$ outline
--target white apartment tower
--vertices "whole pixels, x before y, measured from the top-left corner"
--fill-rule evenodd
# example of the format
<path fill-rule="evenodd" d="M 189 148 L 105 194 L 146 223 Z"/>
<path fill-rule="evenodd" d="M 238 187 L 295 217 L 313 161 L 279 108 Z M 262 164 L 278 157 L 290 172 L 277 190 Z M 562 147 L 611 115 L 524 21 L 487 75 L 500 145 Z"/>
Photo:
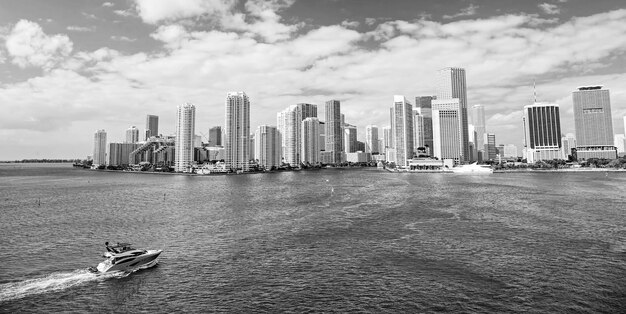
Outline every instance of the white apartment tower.
<path fill-rule="evenodd" d="M 254 150 L 255 154 L 255 158 L 258 162 L 259 166 L 265 167 L 267 169 L 280 166 L 281 160 L 281 147 L 280 134 L 276 126 L 262 125 L 257 128 L 257 129 L 254 135 L 255 146 Z"/>
<path fill-rule="evenodd" d="M 184 103 L 177 107 L 176 133 L 175 148 L 175 172 L 189 172 L 194 159 L 194 149 L 195 127 L 195 106 L 191 103 Z"/>
<path fill-rule="evenodd" d="M 393 119 L 393 127 L 392 134 L 396 156 L 396 165 L 403 167 L 408 166 L 409 160 L 413 158 L 414 146 L 414 131 L 413 129 L 414 125 L 413 120 L 414 116 L 412 104 L 402 95 L 394 95 L 394 104 L 392 113 Z"/>
<path fill-rule="evenodd" d="M 102 165 L 106 164 L 106 153 L 107 133 L 103 128 L 102 130 L 97 130 L 94 135 L 94 140 L 93 161 L 93 165 Z"/>
<path fill-rule="evenodd" d="M 277 121 L 278 129 L 281 134 L 282 156 L 284 158 L 284 162 L 289 164 L 292 166 L 298 166 L 302 160 L 301 154 L 302 148 L 302 135 L 301 131 L 302 127 L 302 121 L 309 117 L 317 117 L 317 106 L 313 104 L 299 103 L 301 104 L 292 105 L 277 114 Z"/>
<path fill-rule="evenodd" d="M 441 99 L 433 100 L 432 106 L 433 144 L 433 156 L 442 159 L 452 159 L 458 162 L 463 161 L 463 156 L 461 155 L 463 151 L 462 146 L 462 124 L 460 108 L 460 103 L 457 97 L 452 99 Z"/>
<path fill-rule="evenodd" d="M 302 144 L 301 155 L 303 163 L 308 163 L 314 165 L 320 162 L 320 124 L 318 118 L 314 117 L 308 117 L 302 121 L 302 128 L 301 132 L 302 136 Z"/>
<path fill-rule="evenodd" d="M 125 143 L 135 143 L 139 141 L 139 129 L 135 126 L 131 126 L 130 128 L 126 130 L 126 139 Z"/>
<path fill-rule="evenodd" d="M 470 161 L 467 104 L 466 79 L 465 69 L 453 67 L 438 70 L 437 100 L 433 100 L 433 110 L 436 104 L 440 105 L 440 109 L 443 104 L 444 110 L 457 110 L 457 117 L 459 120 L 459 147 L 458 160 L 462 162 Z M 446 137 L 441 135 L 441 130 L 439 130 L 440 135 L 439 140 L 446 140 Z M 435 122 L 433 120 L 433 132 L 437 132 L 434 127 Z M 433 119 L 437 118 L 433 112 Z M 458 109 L 451 108 L 458 106 Z M 437 142 L 433 144 L 437 147 Z M 451 146 L 449 145 L 440 145 L 440 146 Z M 433 139 L 436 136 L 433 133 Z M 445 150 L 445 148 L 440 149 Z"/>
<path fill-rule="evenodd" d="M 225 106 L 226 107 L 225 114 L 224 143 L 226 167 L 235 170 L 249 171 L 250 154 L 249 150 L 250 136 L 250 102 L 248 96 L 243 92 L 229 92 L 226 97 Z"/>
<path fill-rule="evenodd" d="M 380 152 L 379 147 L 379 142 L 378 127 L 375 125 L 367 125 L 365 131 L 365 137 L 366 153 L 375 154 L 379 153 Z"/>

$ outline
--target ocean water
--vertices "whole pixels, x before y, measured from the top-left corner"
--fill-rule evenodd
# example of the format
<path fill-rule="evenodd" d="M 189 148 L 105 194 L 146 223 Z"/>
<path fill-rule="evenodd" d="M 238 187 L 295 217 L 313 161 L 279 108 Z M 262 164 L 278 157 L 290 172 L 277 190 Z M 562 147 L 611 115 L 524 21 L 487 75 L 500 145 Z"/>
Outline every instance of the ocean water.
<path fill-rule="evenodd" d="M 555 313 L 596 312 L 617 313 L 626 310 L 626 173 L 611 172 L 577 173 L 515 173 L 484 175 L 424 174 L 389 173 L 371 169 L 326 170 L 208 177 L 105 172 L 75 169 L 68 165 L 0 165 L 0 312 L 40 313 L 45 312 L 232 312 L 236 313 L 317 312 L 413 313 L 418 312 L 546 312 Z M 100 262 L 105 242 L 131 242 L 139 248 L 164 249 L 157 266 L 127 274 L 95 275 L 86 270 Z"/>

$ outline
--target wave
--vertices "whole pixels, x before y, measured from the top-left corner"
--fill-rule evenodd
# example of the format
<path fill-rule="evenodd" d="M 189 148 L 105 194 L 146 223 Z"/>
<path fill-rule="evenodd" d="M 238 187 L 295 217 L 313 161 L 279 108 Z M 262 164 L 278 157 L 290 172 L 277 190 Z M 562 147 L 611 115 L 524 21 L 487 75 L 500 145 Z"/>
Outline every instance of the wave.
<path fill-rule="evenodd" d="M 119 272 L 115 272 L 100 274 L 93 273 L 85 269 L 81 269 L 70 272 L 57 272 L 41 277 L 3 284 L 0 285 L 0 302 L 18 299 L 33 295 L 61 291 L 73 287 L 85 284 L 90 282 L 101 281 L 113 278 L 120 278 L 125 277 L 131 273 Z"/>

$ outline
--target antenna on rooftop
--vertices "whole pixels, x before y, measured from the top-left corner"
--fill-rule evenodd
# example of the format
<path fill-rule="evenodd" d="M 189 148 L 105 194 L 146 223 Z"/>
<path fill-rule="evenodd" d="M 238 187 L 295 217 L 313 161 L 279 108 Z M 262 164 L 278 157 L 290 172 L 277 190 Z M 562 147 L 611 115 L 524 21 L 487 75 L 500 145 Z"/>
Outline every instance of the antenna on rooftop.
<path fill-rule="evenodd" d="M 536 81 L 537 80 L 533 79 L 533 85 L 534 99 L 535 104 L 537 101 L 536 84 Z"/>

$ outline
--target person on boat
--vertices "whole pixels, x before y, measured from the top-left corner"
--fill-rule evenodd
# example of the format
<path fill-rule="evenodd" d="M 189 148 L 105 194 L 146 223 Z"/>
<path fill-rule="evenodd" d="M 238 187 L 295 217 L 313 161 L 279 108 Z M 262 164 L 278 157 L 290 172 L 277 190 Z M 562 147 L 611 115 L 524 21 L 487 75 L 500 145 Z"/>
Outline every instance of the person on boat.
<path fill-rule="evenodd" d="M 109 241 L 105 242 L 105 244 L 107 251 L 111 252 L 112 253 L 118 253 L 114 248 L 109 246 L 109 242 L 107 242 Z"/>

